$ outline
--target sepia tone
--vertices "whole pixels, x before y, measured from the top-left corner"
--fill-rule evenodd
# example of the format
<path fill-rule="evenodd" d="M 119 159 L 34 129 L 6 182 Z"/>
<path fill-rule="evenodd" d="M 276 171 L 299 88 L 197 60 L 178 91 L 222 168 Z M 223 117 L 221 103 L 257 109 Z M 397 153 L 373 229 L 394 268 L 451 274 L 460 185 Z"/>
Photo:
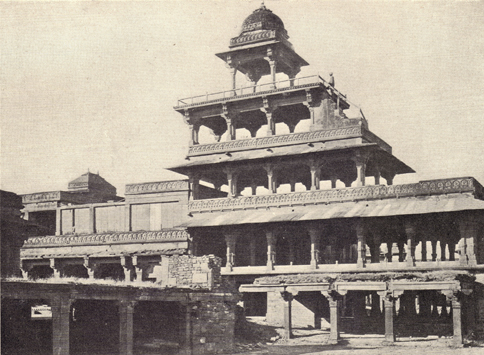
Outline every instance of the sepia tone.
<path fill-rule="evenodd" d="M 416 172 L 393 153 L 392 146 L 370 130 L 371 119 L 338 88 L 338 76 L 300 75 L 309 64 L 294 48 L 283 20 L 263 3 L 244 19 L 238 35 L 230 39 L 228 50 L 216 54 L 228 73 L 230 86 L 223 90 L 179 99 L 174 108 L 188 131 L 188 153 L 167 170 L 185 176 L 181 179 L 126 184 L 124 197 L 99 173 L 88 172 L 69 182 L 66 190 L 46 191 L 18 195 L 2 190 L 2 354 L 16 354 L 34 352 L 61 354 L 197 354 L 234 353 L 243 329 L 250 328 L 250 317 L 264 318 L 265 326 L 280 330 L 272 342 L 290 342 L 295 328 L 326 329 L 324 345 L 341 345 L 341 334 L 380 334 L 384 345 L 395 345 L 400 337 L 448 337 L 450 346 L 459 348 L 484 337 L 484 291 L 481 271 L 484 264 L 484 187 L 470 176 L 421 180 L 417 183 L 393 183 L 400 176 Z"/>

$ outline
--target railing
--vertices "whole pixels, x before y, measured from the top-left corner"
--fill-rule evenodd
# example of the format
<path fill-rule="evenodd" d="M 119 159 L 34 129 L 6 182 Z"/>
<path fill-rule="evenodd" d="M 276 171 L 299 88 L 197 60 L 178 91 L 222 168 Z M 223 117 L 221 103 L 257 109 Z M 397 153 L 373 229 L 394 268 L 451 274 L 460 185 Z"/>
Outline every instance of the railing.
<path fill-rule="evenodd" d="M 473 177 L 423 181 L 411 184 L 393 185 L 388 186 L 382 185 L 368 186 L 352 188 L 321 190 L 279 194 L 245 196 L 234 198 L 226 198 L 199 200 L 191 201 L 188 206 L 189 212 L 209 212 L 213 211 L 253 209 L 271 207 L 289 206 L 311 204 L 321 204 L 337 202 L 380 199 L 406 197 L 431 195 L 436 194 L 471 192 L 482 197 L 483 193 L 483 188 Z"/>
<path fill-rule="evenodd" d="M 177 107 L 193 105 L 213 101 L 245 97 L 258 94 L 263 92 L 278 91 L 284 91 L 296 89 L 301 87 L 325 85 L 327 88 L 330 84 L 318 75 L 304 77 L 284 80 L 256 85 L 249 86 L 213 93 L 206 93 L 205 95 L 201 95 L 180 99 L 178 100 Z M 333 87 L 330 89 L 338 95 L 346 100 L 346 96 L 341 93 Z"/>
<path fill-rule="evenodd" d="M 188 180 L 175 180 L 171 181 L 167 181 L 153 182 L 133 184 L 127 184 L 125 188 L 125 194 L 129 195 L 132 194 L 137 194 L 158 192 L 167 191 L 174 191 L 187 190 L 189 187 Z"/>
<path fill-rule="evenodd" d="M 293 145 L 293 144 L 325 141 L 357 137 L 360 137 L 368 132 L 359 125 L 333 129 L 308 132 L 295 133 L 273 136 L 254 138 L 243 139 L 230 141 L 206 144 L 199 144 L 190 146 L 188 156 L 192 156 L 216 153 L 221 152 L 238 151 L 288 145 Z M 372 135 L 368 137 L 370 141 L 377 136 Z M 379 139 L 384 144 L 388 145 Z"/>
<path fill-rule="evenodd" d="M 163 231 L 150 231 L 128 232 L 97 234 L 76 235 L 64 236 L 55 236 L 33 237 L 26 240 L 22 248 L 54 246 L 87 245 L 95 245 L 113 243 L 139 243 L 167 241 L 185 241 L 189 238 L 189 234 L 184 230 L 165 230 Z"/>

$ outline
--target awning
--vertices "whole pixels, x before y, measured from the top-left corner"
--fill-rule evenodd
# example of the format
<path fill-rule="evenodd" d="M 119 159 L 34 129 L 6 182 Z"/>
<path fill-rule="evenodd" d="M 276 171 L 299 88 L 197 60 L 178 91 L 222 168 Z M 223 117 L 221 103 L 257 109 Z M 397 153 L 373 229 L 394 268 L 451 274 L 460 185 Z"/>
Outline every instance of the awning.
<path fill-rule="evenodd" d="M 450 195 L 425 196 L 366 201 L 331 203 L 323 205 L 313 205 L 286 207 L 271 207 L 258 209 L 216 212 L 194 213 L 179 227 L 197 227 L 231 225 L 296 221 L 323 220 L 341 218 L 370 217 L 382 217 L 406 215 L 437 213 L 477 210 L 484 211 L 484 201 L 475 198 L 470 194 L 448 194 Z"/>

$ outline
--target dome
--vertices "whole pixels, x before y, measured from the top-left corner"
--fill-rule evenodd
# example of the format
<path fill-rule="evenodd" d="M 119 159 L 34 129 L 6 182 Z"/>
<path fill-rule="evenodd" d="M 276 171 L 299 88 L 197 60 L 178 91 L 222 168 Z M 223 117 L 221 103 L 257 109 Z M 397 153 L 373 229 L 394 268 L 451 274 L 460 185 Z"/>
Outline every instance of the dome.
<path fill-rule="evenodd" d="M 270 10 L 263 5 L 257 9 L 243 21 L 242 27 L 241 34 L 248 32 L 260 30 L 281 30 L 285 31 L 284 25 L 282 20 Z"/>

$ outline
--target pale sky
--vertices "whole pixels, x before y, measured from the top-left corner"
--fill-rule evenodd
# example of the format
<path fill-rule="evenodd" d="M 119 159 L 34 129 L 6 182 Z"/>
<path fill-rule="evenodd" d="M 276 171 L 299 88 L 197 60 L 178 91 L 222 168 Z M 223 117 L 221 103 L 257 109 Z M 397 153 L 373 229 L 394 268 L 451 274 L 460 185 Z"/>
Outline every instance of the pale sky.
<path fill-rule="evenodd" d="M 230 38 L 236 36 L 244 19 L 260 5 L 260 1 L 213 0 L 197 1 L 180 0 L 152 2 L 0 2 L 0 39 L 1 189 L 22 193 L 67 189 L 67 183 L 87 171 L 98 172 L 118 189 L 118 195 L 124 195 L 124 184 L 183 178 L 163 169 L 184 160 L 188 147 L 188 128 L 173 107 L 179 98 L 230 89 L 230 75 L 223 62 L 213 54 L 227 50 Z M 392 146 L 394 155 L 418 172 L 395 179 L 395 183 L 472 175 L 484 184 L 484 2 L 452 1 L 376 2 L 267 0 L 265 5 L 282 19 L 296 51 L 310 63 L 298 76 L 334 73 L 337 88 L 363 109 L 372 131 Z M 239 84 L 249 84 L 240 75 Z"/>

